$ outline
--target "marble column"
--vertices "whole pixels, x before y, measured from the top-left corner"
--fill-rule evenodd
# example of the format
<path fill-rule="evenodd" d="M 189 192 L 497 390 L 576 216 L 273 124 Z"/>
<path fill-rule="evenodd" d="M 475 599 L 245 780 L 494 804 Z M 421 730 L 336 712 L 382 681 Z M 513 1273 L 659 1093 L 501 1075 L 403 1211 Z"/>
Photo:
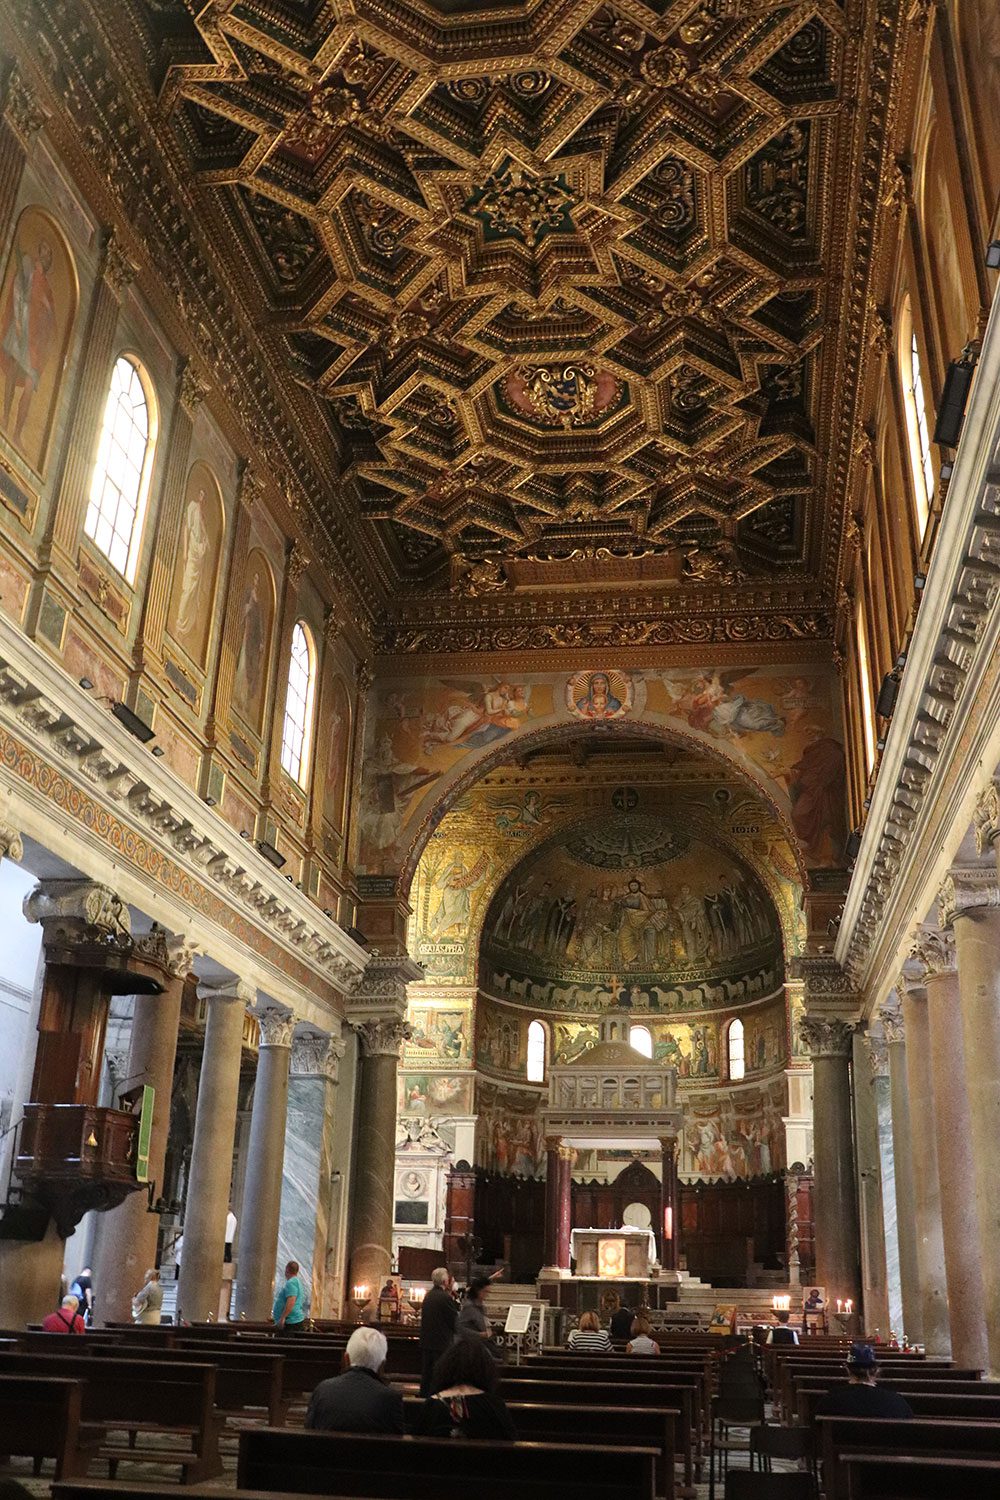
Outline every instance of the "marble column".
<path fill-rule="evenodd" d="M 263 1322 L 270 1316 L 276 1277 L 285 1135 L 288 1105 L 290 1052 L 296 1017 L 271 1010 L 256 1012 L 259 1029 L 259 1048 L 251 1116 L 247 1166 L 240 1217 L 236 1296 L 236 1316 Z"/>
<path fill-rule="evenodd" d="M 409 1033 L 406 1022 L 390 1017 L 351 1023 L 358 1035 L 361 1055 L 356 1159 L 351 1227 L 350 1285 L 370 1287 L 376 1294 L 391 1269 L 394 1210 L 394 1182 L 397 1063 L 402 1042 Z"/>
<path fill-rule="evenodd" d="M 189 1322 L 217 1317 L 221 1292 L 226 1220 L 229 1208 L 245 1010 L 257 999 L 254 987 L 234 979 L 212 987 L 203 986 L 200 992 L 207 1002 L 207 1022 L 198 1091 L 194 1134 L 183 1224 L 183 1247 L 177 1307 Z"/>
<path fill-rule="evenodd" d="M 950 1353 L 950 1337 L 935 1116 L 926 992 L 922 977 L 904 973 L 899 984 L 906 1035 L 907 1092 L 914 1165 L 914 1216 L 924 1343 L 929 1354 L 944 1355 Z"/>
<path fill-rule="evenodd" d="M 895 997 L 880 1009 L 887 1050 L 889 1077 L 894 1189 L 899 1263 L 899 1276 L 903 1323 L 899 1331 L 913 1344 L 924 1343 L 923 1307 L 920 1286 L 915 1208 L 915 1170 L 908 1095 L 905 1024 L 899 999 Z"/>
<path fill-rule="evenodd" d="M 546 1158 L 545 1211 L 543 1263 L 546 1270 L 554 1270 L 559 1268 L 559 1246 L 562 1138 L 558 1136 L 545 1137 Z"/>
<path fill-rule="evenodd" d="M 881 1162 L 875 1089 L 877 1068 L 880 1063 L 880 1047 L 884 1053 L 884 1044 L 858 1031 L 853 1037 L 853 1064 L 856 1150 L 857 1159 L 864 1326 L 866 1333 L 887 1336 L 889 1325 L 886 1248 L 882 1199 Z"/>
<path fill-rule="evenodd" d="M 278 1246 L 279 1265 L 293 1259 L 300 1264 L 300 1279 L 310 1291 L 310 1307 L 314 1316 L 327 1316 L 327 1259 L 333 1198 L 334 1120 L 340 1062 L 346 1049 L 344 1040 L 314 1033 L 292 1039 Z"/>
<path fill-rule="evenodd" d="M 170 1124 L 172 1088 L 183 992 L 193 958 L 192 948 L 184 937 L 169 938 L 157 929 L 144 938 L 149 948 L 162 944 L 165 988 L 161 994 L 141 994 L 134 996 L 131 1033 L 123 1077 L 130 1089 L 146 1084 L 155 1090 L 149 1150 L 148 1179 L 157 1198 L 164 1193 L 164 1168 Z M 99 1317 L 101 1322 L 127 1321 L 131 1314 L 131 1299 L 143 1283 L 146 1270 L 156 1265 L 160 1217 L 149 1210 L 146 1192 L 131 1194 L 118 1208 L 97 1217 L 95 1245 L 92 1258 L 95 1285 L 99 1290 Z"/>
<path fill-rule="evenodd" d="M 823 1013 L 806 1014 L 800 1021 L 801 1035 L 813 1058 L 814 1082 L 814 1227 L 817 1283 L 825 1286 L 830 1300 L 851 1298 L 857 1307 L 860 1297 L 859 1261 L 860 1257 L 851 1108 L 850 1060 L 854 1022 Z"/>
<path fill-rule="evenodd" d="M 1000 1173 L 997 1169 L 997 1154 L 1000 1141 L 1000 887 L 994 873 L 952 871 L 940 893 L 941 925 L 954 930 L 969 1112 L 969 1120 L 987 1321 L 989 1369 L 992 1376 L 1000 1376 Z"/>
<path fill-rule="evenodd" d="M 980 1236 L 977 1208 L 969 1097 L 966 1085 L 967 1069 L 953 934 L 923 927 L 914 948 L 914 958 L 923 966 L 926 989 L 935 1123 L 937 1137 L 944 1255 L 947 1284 L 952 1357 L 961 1366 L 985 1369 L 989 1363 Z"/>
<path fill-rule="evenodd" d="M 662 1270 L 676 1273 L 679 1263 L 679 1239 L 680 1233 L 678 1175 L 678 1144 L 676 1136 L 660 1138 L 661 1156 L 661 1207 L 659 1231 L 661 1246 L 660 1259 Z"/>
<path fill-rule="evenodd" d="M 559 1176 L 557 1254 L 556 1263 L 561 1271 L 569 1272 L 571 1256 L 572 1206 L 572 1167 L 575 1153 L 572 1147 L 561 1145 L 559 1152 Z"/>

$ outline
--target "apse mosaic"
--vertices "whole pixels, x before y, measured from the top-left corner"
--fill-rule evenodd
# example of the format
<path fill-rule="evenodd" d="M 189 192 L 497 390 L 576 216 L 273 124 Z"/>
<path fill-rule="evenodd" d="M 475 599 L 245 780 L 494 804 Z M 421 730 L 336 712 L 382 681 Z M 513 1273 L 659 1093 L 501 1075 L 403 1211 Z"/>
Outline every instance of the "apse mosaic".
<path fill-rule="evenodd" d="M 806 865 L 824 868 L 841 864 L 846 836 L 846 766 L 831 676 L 825 669 L 790 666 L 759 668 L 680 668 L 634 672 L 608 666 L 567 674 L 524 674 L 410 678 L 380 686 L 370 712 L 361 819 L 361 864 L 371 873 L 397 864 L 420 822 L 457 775 L 523 731 L 564 723 L 627 723 L 629 719 L 676 729 L 715 748 L 760 781 L 794 828 Z M 542 793 L 529 804 L 497 806 L 497 832 L 513 838 L 538 825 L 547 816 Z"/>
<path fill-rule="evenodd" d="M 599 1011 L 623 1000 L 637 1009 L 668 1012 L 728 1004 L 769 994 L 781 983 L 780 937 L 774 908 L 758 880 L 732 858 L 657 816 L 625 812 L 614 818 L 592 818 L 552 839 L 517 867 L 494 897 L 485 921 L 480 984 L 490 993 L 543 1007 Z"/>

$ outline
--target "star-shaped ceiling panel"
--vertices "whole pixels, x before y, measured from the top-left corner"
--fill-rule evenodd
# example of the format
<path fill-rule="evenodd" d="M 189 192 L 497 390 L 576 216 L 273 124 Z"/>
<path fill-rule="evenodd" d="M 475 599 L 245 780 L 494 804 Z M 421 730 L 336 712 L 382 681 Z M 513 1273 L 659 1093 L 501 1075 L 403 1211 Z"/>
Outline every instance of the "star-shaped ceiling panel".
<path fill-rule="evenodd" d="M 352 5 L 289 0 L 212 0 L 191 21 L 183 46 L 174 32 L 160 96 L 201 184 L 216 192 L 233 232 L 253 248 L 269 325 L 285 340 L 292 374 L 322 402 L 342 458 L 341 499 L 374 526 L 399 575 L 433 577 L 448 560 L 538 560 L 607 545 L 617 553 L 670 551 L 713 535 L 748 567 L 773 562 L 802 570 L 811 512 L 819 505 L 815 431 L 833 374 L 823 343 L 832 236 L 831 186 L 848 140 L 842 103 L 849 29 L 837 0 L 798 5 L 772 0 L 690 0 L 612 4 L 556 0 L 469 4 L 454 0 L 353 0 Z"/>

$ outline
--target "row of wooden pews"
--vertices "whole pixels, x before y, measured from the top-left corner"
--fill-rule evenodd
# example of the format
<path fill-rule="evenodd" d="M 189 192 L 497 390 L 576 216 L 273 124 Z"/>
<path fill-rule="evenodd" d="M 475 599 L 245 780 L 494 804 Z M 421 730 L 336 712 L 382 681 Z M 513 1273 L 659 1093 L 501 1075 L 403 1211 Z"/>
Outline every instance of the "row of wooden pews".
<path fill-rule="evenodd" d="M 849 1346 L 846 1341 L 809 1341 L 799 1346 L 767 1350 L 768 1379 L 784 1422 L 814 1431 L 820 1459 L 825 1500 L 936 1500 L 954 1495 L 956 1484 L 968 1484 L 970 1497 L 1000 1492 L 1000 1382 L 982 1379 L 982 1372 L 910 1352 L 879 1350 L 881 1381 L 901 1393 L 915 1412 L 913 1421 L 819 1416 L 816 1408 L 826 1392 L 848 1381 L 844 1364 Z"/>

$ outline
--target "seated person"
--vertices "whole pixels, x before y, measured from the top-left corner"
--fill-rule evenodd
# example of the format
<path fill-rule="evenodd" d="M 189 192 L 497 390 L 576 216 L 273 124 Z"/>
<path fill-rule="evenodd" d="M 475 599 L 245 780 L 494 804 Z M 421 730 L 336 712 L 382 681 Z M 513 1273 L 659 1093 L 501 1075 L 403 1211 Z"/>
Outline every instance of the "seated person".
<path fill-rule="evenodd" d="M 322 1381 L 312 1394 L 305 1420 L 306 1429 L 364 1433 L 402 1434 L 404 1430 L 404 1409 L 402 1393 L 388 1386 L 383 1374 L 387 1356 L 387 1341 L 385 1335 L 375 1328 L 360 1327 L 352 1333 L 345 1350 L 345 1371 L 341 1375 Z"/>
<path fill-rule="evenodd" d="M 60 1309 L 47 1315 L 42 1323 L 42 1330 L 48 1333 L 77 1334 L 85 1333 L 86 1327 L 83 1317 L 78 1314 L 79 1298 L 72 1294 L 67 1294 L 62 1300 Z"/>
<path fill-rule="evenodd" d="M 617 1340 L 627 1340 L 630 1336 L 634 1313 L 627 1305 L 619 1305 L 613 1312 L 610 1319 L 610 1338 Z"/>
<path fill-rule="evenodd" d="M 780 1310 L 775 1313 L 777 1324 L 769 1329 L 765 1342 L 769 1345 L 799 1345 L 799 1340 L 798 1332 L 790 1326 L 790 1313 L 786 1310 Z"/>
<path fill-rule="evenodd" d="M 638 1355 L 660 1355 L 660 1347 L 651 1336 L 651 1326 L 647 1319 L 640 1315 L 635 1318 L 631 1326 L 631 1339 L 626 1348 L 626 1353 Z"/>
<path fill-rule="evenodd" d="M 913 1412 L 907 1401 L 897 1392 L 876 1384 L 878 1368 L 875 1352 L 869 1345 L 855 1341 L 851 1347 L 846 1365 L 850 1384 L 832 1389 L 822 1396 L 816 1407 L 816 1415 L 907 1419 L 913 1417 Z"/>
<path fill-rule="evenodd" d="M 568 1349 L 578 1352 L 609 1352 L 611 1348 L 611 1337 L 607 1330 L 602 1330 L 596 1312 L 585 1312 L 580 1316 L 578 1328 L 571 1331 L 568 1340 Z"/>
<path fill-rule="evenodd" d="M 448 1348 L 435 1365 L 431 1381 L 432 1393 L 425 1401 L 417 1417 L 414 1430 L 418 1435 L 441 1437 L 452 1436 L 491 1440 L 516 1439 L 516 1432 L 506 1405 L 496 1390 L 500 1368 L 481 1339 L 460 1337 Z"/>

